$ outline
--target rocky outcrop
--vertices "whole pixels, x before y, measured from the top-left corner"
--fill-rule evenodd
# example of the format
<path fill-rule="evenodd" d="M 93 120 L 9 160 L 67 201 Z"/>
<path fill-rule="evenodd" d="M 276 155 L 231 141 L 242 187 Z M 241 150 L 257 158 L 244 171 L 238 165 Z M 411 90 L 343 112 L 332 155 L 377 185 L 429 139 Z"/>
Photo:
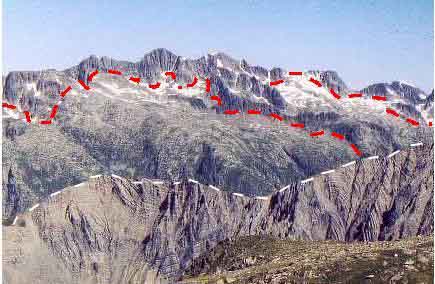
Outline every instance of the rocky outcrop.
<path fill-rule="evenodd" d="M 7 225 L 12 223 L 16 215 L 20 210 L 20 196 L 19 192 L 17 188 L 16 179 L 13 174 L 12 169 L 9 169 L 7 179 L 7 183 L 2 185 L 2 223 Z"/>
<path fill-rule="evenodd" d="M 44 201 L 30 213 L 20 216 L 30 227 L 21 230 L 37 230 L 37 238 L 32 241 L 39 244 L 41 239 L 46 251 L 53 255 L 66 271 L 84 279 L 93 279 L 98 283 L 119 283 L 130 279 L 133 284 L 145 273 L 139 268 L 148 265 L 161 276 L 176 280 L 195 258 L 214 247 L 219 241 L 250 235 L 268 235 L 281 238 L 316 240 L 360 241 L 393 240 L 419 235 L 433 235 L 433 144 L 409 149 L 393 156 L 359 161 L 354 164 L 315 177 L 310 181 L 293 183 L 284 189 L 267 197 L 259 198 L 250 198 L 221 191 L 192 181 L 184 180 L 180 183 L 154 184 L 148 181 L 134 182 L 118 177 L 97 177 L 77 187 L 67 189 Z M 23 261 L 16 263 L 6 261 L 7 272 L 18 270 Z M 6 249 L 13 245 L 7 242 Z M 206 147 L 205 152 L 214 151 Z"/>

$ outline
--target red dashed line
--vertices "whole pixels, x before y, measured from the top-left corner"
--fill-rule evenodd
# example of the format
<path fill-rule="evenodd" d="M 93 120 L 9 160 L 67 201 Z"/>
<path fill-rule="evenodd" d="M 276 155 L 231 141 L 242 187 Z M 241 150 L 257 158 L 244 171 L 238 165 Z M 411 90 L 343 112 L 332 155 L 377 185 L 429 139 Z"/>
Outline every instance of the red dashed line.
<path fill-rule="evenodd" d="M 248 114 L 253 115 L 257 115 L 261 114 L 261 111 L 252 109 L 251 109 L 247 111 Z"/>
<path fill-rule="evenodd" d="M 12 109 L 16 109 L 16 106 L 11 104 L 3 103 L 2 102 L 2 107 L 5 108 Z"/>
<path fill-rule="evenodd" d="M 99 72 L 100 71 L 97 70 L 93 71 L 93 72 L 89 74 L 88 78 L 88 82 L 91 82 L 93 79 Z"/>
<path fill-rule="evenodd" d="M 344 140 L 345 136 L 341 134 L 334 132 L 332 132 L 331 135 L 332 137 L 342 140 Z"/>
<path fill-rule="evenodd" d="M 234 115 L 239 113 L 239 111 L 237 110 L 226 110 L 225 109 L 224 114 L 230 115 Z"/>
<path fill-rule="evenodd" d="M 321 131 L 313 132 L 310 133 L 310 136 L 313 137 L 320 136 L 324 135 L 324 131 L 322 129 Z"/>
<path fill-rule="evenodd" d="M 58 105 L 54 105 L 50 116 L 50 120 L 41 120 L 39 124 L 47 125 L 52 123 L 51 119 L 55 117 L 58 109 Z M 324 130 L 308 133 L 312 137 L 321 136 L 325 134 Z M 341 140 L 345 139 L 344 135 L 332 131 L 331 136 Z M 226 110 L 223 114 L 231 115 L 240 114 L 239 110 Z M 260 110 L 251 109 L 246 112 L 252 115 L 257 115 L 262 114 Z M 272 112 L 269 116 L 280 121 L 283 121 L 283 117 Z M 211 85 L 210 80 L 206 77 L 206 92 L 211 92 Z M 406 121 L 414 126 L 418 126 L 419 122 L 407 117 Z M 322 86 L 321 82 L 311 77 L 309 81 L 319 87 Z M 221 106 L 223 101 L 217 96 L 211 96 L 211 100 L 217 101 L 218 105 Z M 88 82 L 92 81 L 94 76 L 98 74 L 98 70 L 94 70 L 88 77 Z M 306 126 L 301 123 L 291 123 L 290 126 L 297 128 L 303 128 Z M 350 144 L 354 152 L 359 156 L 361 156 L 361 152 L 359 150 L 354 144 Z M 117 75 L 122 75 L 121 71 L 109 69 L 107 73 Z M 71 91 L 72 87 L 68 86 L 65 90 L 61 92 L 60 96 L 64 97 L 67 93 Z M 394 116 L 400 116 L 397 112 L 391 109 L 387 108 L 386 112 Z M 362 97 L 362 94 L 358 93 L 348 94 L 348 98 L 353 98 Z M 386 97 L 380 96 L 373 96 L 372 100 L 386 101 Z M 81 80 L 77 80 L 84 89 L 88 90 L 91 88 Z M 153 84 L 149 84 L 150 89 L 156 89 L 160 87 L 160 82 Z M 335 98 L 339 99 L 342 97 L 331 88 L 330 92 Z M 130 77 L 129 80 L 139 84 L 140 81 L 140 77 Z M 277 80 L 269 83 L 271 86 L 280 84 L 284 82 L 284 80 Z M 24 112 L 27 122 L 31 122 L 30 112 L 26 111 Z M 3 107 L 12 109 L 16 109 L 16 106 L 5 103 L 3 103 Z M 165 72 L 165 76 L 171 76 L 175 81 L 176 77 L 174 72 Z M 186 86 L 188 87 L 193 87 L 199 80 L 194 76 L 194 81 Z M 290 71 L 288 75 L 302 75 L 302 72 L 294 72 Z M 182 86 L 178 86 L 178 89 L 182 89 Z M 432 122 L 429 122 L 429 126 L 432 126 Z"/>
<path fill-rule="evenodd" d="M 302 75 L 302 72 L 296 71 L 291 71 L 287 74 L 292 75 L 298 76 L 299 74 L 299 76 Z"/>
<path fill-rule="evenodd" d="M 304 124 L 300 123 L 291 123 L 291 125 L 290 123 L 291 127 L 300 128 L 304 128 Z"/>
<path fill-rule="evenodd" d="M 139 78 L 141 77 L 130 77 L 129 80 L 135 83 L 139 84 L 141 79 Z"/>
<path fill-rule="evenodd" d="M 26 118 L 26 121 L 29 123 L 31 123 L 31 116 L 29 111 L 24 111 L 24 114 Z"/>
<path fill-rule="evenodd" d="M 211 84 L 209 79 L 207 77 L 206 82 L 206 92 L 210 92 L 211 88 Z"/>
<path fill-rule="evenodd" d="M 371 97 L 373 98 L 371 99 L 381 101 L 386 101 L 386 97 L 384 96 L 375 96 L 377 95 Z"/>
<path fill-rule="evenodd" d="M 428 123 L 429 127 L 432 127 L 433 126 L 433 122 L 431 121 Z"/>
<path fill-rule="evenodd" d="M 222 105 L 222 102 L 220 98 L 221 97 L 219 97 L 215 95 L 213 95 L 212 97 L 211 95 L 211 100 L 213 100 L 217 101 L 219 107 L 220 106 Z"/>
<path fill-rule="evenodd" d="M 58 109 L 58 105 L 54 105 L 51 112 L 50 117 L 50 119 L 53 119 L 54 118 L 56 114 Z"/>
<path fill-rule="evenodd" d="M 193 87 L 195 86 L 198 81 L 197 77 L 194 77 L 193 82 L 188 84 L 187 85 L 188 88 Z"/>
<path fill-rule="evenodd" d="M 360 93 L 351 93 L 353 94 L 349 94 L 348 97 L 349 98 L 358 98 L 362 97 L 362 94 Z"/>
<path fill-rule="evenodd" d="M 321 82 L 311 77 L 310 77 L 309 81 L 314 84 L 318 87 L 322 87 L 322 86 Z"/>
<path fill-rule="evenodd" d="M 270 114 L 269 115 L 269 116 L 277 120 L 282 121 L 283 119 L 283 117 L 277 114 L 273 113 L 272 113 Z"/>
<path fill-rule="evenodd" d="M 79 79 L 78 82 L 85 90 L 90 90 L 90 87 L 83 82 L 83 81 Z"/>
<path fill-rule="evenodd" d="M 109 68 L 107 72 L 110 74 L 117 75 L 122 75 L 122 72 L 117 70 L 110 69 Z"/>
<path fill-rule="evenodd" d="M 169 72 L 165 72 L 166 77 L 167 76 L 171 76 L 173 80 L 176 80 L 176 73 L 171 71 L 167 71 Z"/>
<path fill-rule="evenodd" d="M 414 126 L 418 126 L 419 124 L 420 123 L 415 120 L 410 118 L 407 118 L 406 121 L 407 122 L 412 125 Z"/>
<path fill-rule="evenodd" d="M 40 124 L 44 125 L 48 125 L 52 123 L 51 120 L 43 120 L 39 122 L 41 123 Z"/>
<path fill-rule="evenodd" d="M 355 153 L 356 154 L 359 156 L 361 156 L 362 155 L 360 151 L 357 147 L 356 145 L 352 144 L 350 144 L 351 147 Z"/>
<path fill-rule="evenodd" d="M 154 84 L 149 84 L 149 88 L 154 89 L 156 89 L 160 87 L 160 82 L 158 82 Z"/>
<path fill-rule="evenodd" d="M 342 97 L 338 94 L 337 94 L 331 87 L 330 92 L 336 99 L 340 99 Z"/>
<path fill-rule="evenodd" d="M 72 87 L 70 86 L 68 86 L 65 90 L 61 92 L 60 96 L 63 97 L 69 92 L 71 91 Z"/>
<path fill-rule="evenodd" d="M 279 85 L 279 84 L 284 83 L 284 80 L 280 79 L 282 80 L 279 80 L 273 81 L 269 83 L 271 87 L 272 86 Z"/>
<path fill-rule="evenodd" d="M 178 89 L 182 89 L 182 86 L 178 86 Z"/>
<path fill-rule="evenodd" d="M 398 114 L 395 110 L 388 108 L 386 109 L 386 113 L 387 113 L 396 117 L 399 117 L 400 116 L 399 113 Z"/>

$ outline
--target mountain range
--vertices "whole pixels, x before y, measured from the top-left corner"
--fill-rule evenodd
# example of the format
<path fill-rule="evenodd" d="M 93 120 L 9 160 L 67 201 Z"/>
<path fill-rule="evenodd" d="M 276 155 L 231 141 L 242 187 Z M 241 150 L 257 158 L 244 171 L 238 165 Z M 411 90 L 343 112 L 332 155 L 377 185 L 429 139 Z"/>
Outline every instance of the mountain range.
<path fill-rule="evenodd" d="M 433 96 L 405 82 L 378 83 L 359 90 L 352 89 L 333 71 L 305 71 L 299 76 L 292 76 L 283 68 L 266 69 L 218 52 L 196 59 L 186 59 L 162 48 L 147 53 L 138 63 L 91 55 L 77 65 L 62 71 L 52 70 L 11 72 L 3 78 L 3 103 L 15 105 L 16 109 L 3 108 L 3 213 L 4 271 L 9 283 L 25 283 L 36 277 L 47 283 L 70 283 L 80 279 L 80 283 L 173 282 L 180 279 L 193 261 L 224 240 L 254 235 L 311 240 L 363 241 L 394 240 L 433 233 L 433 129 L 429 125 L 433 119 Z M 55 104 L 58 112 L 48 126 L 39 122 L 48 118 Z M 59 94 L 69 86 L 73 88 L 63 99 Z M 397 118 L 385 112 L 391 108 L 400 113 Z M 247 115 L 250 109 L 257 109 L 262 115 Z M 418 126 L 407 123 L 408 116 L 418 122 Z M 119 70 L 123 76 L 111 75 L 109 70 Z M 226 115 L 228 110 L 239 110 L 238 115 Z M 26 122 L 25 111 L 31 113 L 31 123 Z M 356 145 L 362 154 L 358 156 L 350 145 Z M 321 130 L 326 134 L 319 137 L 310 134 Z M 351 93 L 361 93 L 360 98 L 348 98 Z M 269 114 L 278 114 L 284 121 L 273 119 Z M 96 70 L 100 71 L 92 81 L 88 77 Z M 290 123 L 302 124 L 304 129 L 291 127 Z M 212 96 L 219 96 L 221 106 L 212 100 Z M 176 73 L 175 79 L 165 75 L 167 71 Z M 206 79 L 210 80 L 210 92 L 206 92 Z M 192 87 L 186 88 L 196 77 L 198 82 Z M 78 79 L 88 86 L 87 91 L 78 83 Z M 140 83 L 132 82 L 129 77 L 140 78 Z M 383 97 L 386 101 L 375 101 L 372 97 Z M 317 80 L 323 87 L 317 87 L 311 80 Z M 343 136 L 339 140 L 331 133 L 338 133 Z M 278 85 L 270 85 L 276 80 L 284 80 Z M 160 82 L 158 89 L 148 86 Z"/>

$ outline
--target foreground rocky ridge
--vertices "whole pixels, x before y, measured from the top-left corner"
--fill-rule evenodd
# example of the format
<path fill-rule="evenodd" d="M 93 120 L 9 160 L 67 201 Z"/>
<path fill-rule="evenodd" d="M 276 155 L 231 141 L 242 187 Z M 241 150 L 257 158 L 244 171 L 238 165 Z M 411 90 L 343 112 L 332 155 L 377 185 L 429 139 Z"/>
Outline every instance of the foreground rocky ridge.
<path fill-rule="evenodd" d="M 3 226 L 4 270 L 11 284 L 23 268 L 30 271 L 40 271 L 35 259 L 43 255 L 51 255 L 52 265 L 62 266 L 68 275 L 83 282 L 112 283 L 128 282 L 140 283 L 146 276 L 160 282 L 159 277 L 173 281 L 181 276 L 193 260 L 214 247 L 221 241 L 252 235 L 266 235 L 290 239 L 356 241 L 395 240 L 420 235 L 433 234 L 433 144 L 410 148 L 392 156 L 359 161 L 355 164 L 338 168 L 333 172 L 313 177 L 313 181 L 293 183 L 283 190 L 262 198 L 251 198 L 226 192 L 185 179 L 181 183 L 155 184 L 149 181 L 135 182 L 118 177 L 96 177 L 76 187 L 68 188 L 44 201 L 31 212 L 19 216 L 14 226 Z M 50 280 L 51 274 L 44 278 L 55 283 L 72 283 L 67 279 Z"/>
<path fill-rule="evenodd" d="M 250 236 L 240 238 L 234 241 L 225 241 L 216 246 L 213 250 L 194 260 L 180 283 L 189 284 L 199 283 L 203 284 L 244 283 L 250 284 L 283 283 L 433 283 L 434 272 L 433 267 L 434 261 L 433 236 L 423 237 L 415 237 L 393 242 L 345 243 L 333 241 L 297 241 L 286 239 L 278 239 L 266 236 Z"/>

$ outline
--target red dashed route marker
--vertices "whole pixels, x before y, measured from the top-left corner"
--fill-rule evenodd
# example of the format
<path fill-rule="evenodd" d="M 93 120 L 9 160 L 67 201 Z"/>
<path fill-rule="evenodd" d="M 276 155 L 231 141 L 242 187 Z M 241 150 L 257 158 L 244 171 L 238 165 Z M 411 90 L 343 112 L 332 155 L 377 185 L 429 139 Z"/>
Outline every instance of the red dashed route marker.
<path fill-rule="evenodd" d="M 213 95 L 212 97 L 211 95 L 211 100 L 213 100 L 217 101 L 219 107 L 220 106 L 222 105 L 222 102 L 220 98 L 221 97 L 219 97 L 215 95 Z"/>
<path fill-rule="evenodd" d="M 335 92 L 335 89 L 334 91 L 331 87 L 330 92 L 336 99 L 340 99 L 342 97 L 340 95 Z"/>
<path fill-rule="evenodd" d="M 99 72 L 100 71 L 97 70 L 93 71 L 93 72 L 89 74 L 88 78 L 88 82 L 91 82 L 93 79 Z"/>
<path fill-rule="evenodd" d="M 344 135 L 334 132 L 333 133 L 332 131 L 331 136 L 338 139 L 343 140 L 345 139 Z"/>
<path fill-rule="evenodd" d="M 165 72 L 166 77 L 167 76 L 171 76 L 173 80 L 176 80 L 176 73 L 171 71 L 167 71 L 169 72 Z"/>
<path fill-rule="evenodd" d="M 65 90 L 61 92 L 60 96 L 63 97 L 70 91 L 71 91 L 72 87 L 70 86 L 68 86 Z"/>
<path fill-rule="evenodd" d="M 310 134 L 311 137 L 315 137 L 324 135 L 324 130 L 320 130 L 322 131 L 312 132 Z"/>
<path fill-rule="evenodd" d="M 322 86 L 321 82 L 311 77 L 310 77 L 309 81 L 314 84 L 318 87 L 322 87 Z"/>
<path fill-rule="evenodd" d="M 292 76 L 298 76 L 302 75 L 302 72 L 296 71 L 290 71 L 288 74 Z"/>
<path fill-rule="evenodd" d="M 415 120 L 410 118 L 407 118 L 406 121 L 407 122 L 412 125 L 414 126 L 418 126 L 419 124 L 420 123 Z"/>
<path fill-rule="evenodd" d="M 43 120 L 39 121 L 40 124 L 45 125 L 51 124 L 56 114 L 58 109 L 58 105 L 54 105 L 50 114 L 50 120 Z M 331 136 L 340 140 L 344 140 L 345 139 L 344 135 L 332 131 Z M 96 75 L 100 73 L 97 69 L 88 75 L 88 82 L 91 82 Z M 324 135 L 324 130 L 309 133 L 310 137 L 315 137 Z M 67 93 L 72 90 L 72 86 L 67 86 L 60 94 L 61 97 L 65 97 Z M 388 108 L 386 110 L 387 114 L 399 117 L 399 113 L 392 109 Z M 321 82 L 311 77 L 310 77 L 309 81 L 318 87 L 322 87 Z M 231 115 L 240 114 L 239 110 L 226 110 L 223 114 Z M 408 117 L 405 121 L 414 126 L 418 126 L 419 122 Z M 252 115 L 257 115 L 262 114 L 260 110 L 251 109 L 246 112 Z M 272 112 L 269 116 L 282 122 L 283 117 Z M 211 90 L 211 86 L 210 79 L 206 78 L 206 91 L 208 94 Z M 107 72 L 114 75 L 122 75 L 122 72 L 117 70 L 109 69 Z M 211 96 L 211 100 L 217 101 L 218 105 L 221 106 L 223 101 L 217 96 Z M 78 82 L 85 90 L 89 90 L 90 88 L 86 83 L 79 79 Z M 386 101 L 386 97 L 382 96 L 372 96 L 372 100 Z M 291 123 L 290 126 L 297 128 L 303 128 L 306 126 L 301 123 Z M 362 155 L 356 145 L 350 144 L 351 147 L 358 156 Z M 11 104 L 3 103 L 2 108 L 16 109 L 16 106 Z M 195 76 L 193 82 L 186 84 L 188 88 L 197 85 L 198 80 Z M 348 98 L 356 98 L 362 97 L 362 94 L 358 93 L 348 94 Z M 26 117 L 26 121 L 30 123 L 31 121 L 31 115 L 29 111 L 23 111 Z M 175 81 L 176 75 L 173 71 L 165 72 L 165 76 L 171 76 Z M 156 89 L 160 87 L 160 82 L 153 84 L 149 84 L 150 89 Z M 130 77 L 129 80 L 136 83 L 140 83 L 140 77 Z M 269 83 L 272 86 L 283 83 L 285 80 L 277 80 Z M 330 88 L 330 92 L 335 98 L 339 99 L 342 97 Z M 302 72 L 289 71 L 289 75 L 302 75 Z M 428 123 L 431 128 L 432 126 L 432 121 Z M 178 86 L 178 89 L 182 89 L 182 86 Z"/>
<path fill-rule="evenodd" d="M 54 118 L 56 114 L 58 109 L 58 105 L 54 105 L 51 112 L 50 117 L 50 119 L 53 119 Z"/>
<path fill-rule="evenodd" d="M 273 81 L 269 83 L 271 85 L 269 86 L 274 86 L 278 85 L 285 82 L 283 81 L 285 80 L 280 79 L 282 80 L 279 80 Z"/>
<path fill-rule="evenodd" d="M 107 71 L 109 74 L 118 75 L 122 75 L 122 72 L 117 70 L 110 69 Z"/>
<path fill-rule="evenodd" d="M 300 123 L 291 123 L 290 126 L 297 128 L 304 128 L 304 124 Z"/>
<path fill-rule="evenodd" d="M 353 94 L 349 94 L 348 97 L 349 98 L 358 98 L 362 97 L 362 94 L 360 93 L 351 93 Z"/>
<path fill-rule="evenodd" d="M 386 113 L 392 115 L 396 117 L 399 117 L 400 116 L 399 113 L 398 114 L 395 110 L 388 108 L 386 109 Z"/>
<path fill-rule="evenodd" d="M 78 82 L 85 90 L 90 90 L 90 88 L 87 84 L 86 86 L 86 83 L 79 79 Z"/>
<path fill-rule="evenodd" d="M 351 147 L 355 153 L 356 154 L 359 156 L 361 156 L 362 155 L 360 151 L 357 147 L 356 145 L 352 144 L 350 144 Z"/>
<path fill-rule="evenodd" d="M 154 84 L 149 84 L 149 88 L 154 89 L 156 89 L 160 87 L 160 82 L 158 82 Z"/>
<path fill-rule="evenodd" d="M 225 109 L 224 114 L 231 115 L 235 115 L 239 113 L 239 111 L 237 110 L 226 110 Z"/>
<path fill-rule="evenodd" d="M 253 115 L 257 115 L 261 114 L 261 111 L 252 109 L 251 109 L 247 111 L 248 114 Z"/>
<path fill-rule="evenodd" d="M 193 82 L 188 84 L 187 85 L 188 88 L 194 87 L 197 83 L 198 81 L 197 77 L 194 77 Z"/>
<path fill-rule="evenodd" d="M 29 111 L 24 111 L 24 114 L 26 118 L 26 121 L 29 123 L 31 123 L 31 116 Z"/>
<path fill-rule="evenodd" d="M 2 107 L 5 108 L 12 109 L 16 109 L 16 106 L 11 104 L 3 103 L 2 102 Z"/>
<path fill-rule="evenodd" d="M 371 97 L 373 98 L 371 99 L 381 101 L 386 101 L 386 97 L 384 96 L 378 96 L 376 95 Z"/>
<path fill-rule="evenodd" d="M 277 120 L 282 121 L 283 119 L 283 117 L 277 114 L 273 113 L 272 113 L 270 114 L 269 115 L 269 116 Z"/>
<path fill-rule="evenodd" d="M 140 82 L 140 77 L 130 77 L 129 80 L 135 83 L 139 84 Z"/>

